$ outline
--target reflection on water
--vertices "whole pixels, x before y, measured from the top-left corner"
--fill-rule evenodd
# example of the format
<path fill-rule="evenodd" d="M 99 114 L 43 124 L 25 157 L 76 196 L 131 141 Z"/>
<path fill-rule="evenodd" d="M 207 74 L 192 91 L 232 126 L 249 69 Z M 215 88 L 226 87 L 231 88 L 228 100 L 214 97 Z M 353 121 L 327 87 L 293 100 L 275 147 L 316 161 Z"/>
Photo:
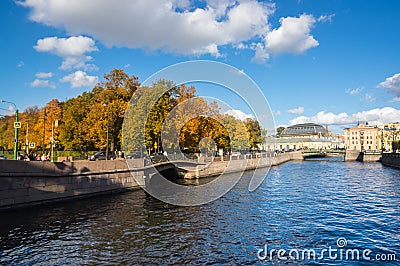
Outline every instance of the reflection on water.
<path fill-rule="evenodd" d="M 316 162 L 305 161 L 288 163 L 271 169 L 264 183 L 254 192 L 248 192 L 248 183 L 252 173 L 247 173 L 233 190 L 218 200 L 206 205 L 194 207 L 176 207 L 155 200 L 140 190 L 117 195 L 111 195 L 0 214 L 0 264 L 24 264 L 29 265 L 37 263 L 54 265 L 67 264 L 73 265 L 106 263 L 113 264 L 259 264 L 256 251 L 266 243 L 272 248 L 312 248 L 319 249 L 335 246 L 337 237 L 345 237 L 350 248 L 372 249 L 373 254 L 398 252 L 396 257 L 400 260 L 400 171 L 384 167 L 376 163 L 367 163 L 320 161 Z M 350 264 L 352 261 L 316 261 L 315 264 Z M 187 181 L 193 185 L 198 181 Z"/>

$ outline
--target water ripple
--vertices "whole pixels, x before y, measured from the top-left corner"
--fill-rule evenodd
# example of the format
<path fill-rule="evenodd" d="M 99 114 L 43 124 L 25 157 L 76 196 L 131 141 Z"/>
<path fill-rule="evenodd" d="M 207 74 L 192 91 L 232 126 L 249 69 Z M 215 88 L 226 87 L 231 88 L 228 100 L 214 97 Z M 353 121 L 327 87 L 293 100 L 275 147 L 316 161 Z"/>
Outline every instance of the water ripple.
<path fill-rule="evenodd" d="M 0 214 L 0 264 L 28 265 L 39 264 L 45 265 L 128 264 L 146 264 L 159 265 L 186 264 L 202 265 L 221 264 L 244 265 L 264 264 L 257 257 L 257 250 L 268 244 L 269 248 L 300 249 L 312 248 L 319 251 L 330 246 L 337 248 L 336 240 L 342 236 L 347 240 L 348 248 L 371 249 L 374 255 L 379 253 L 388 254 L 396 252 L 399 261 L 400 243 L 400 171 L 383 167 L 378 163 L 322 162 L 291 162 L 271 169 L 262 186 L 253 193 L 247 189 L 251 173 L 247 173 L 230 192 L 215 202 L 197 207 L 176 207 L 157 201 L 141 191 L 83 200 Z M 288 264 L 323 265 L 359 264 L 359 261 L 324 260 L 293 261 Z M 285 263 L 276 258 L 267 262 L 274 265 Z M 375 262 L 362 261 L 368 266 Z"/>

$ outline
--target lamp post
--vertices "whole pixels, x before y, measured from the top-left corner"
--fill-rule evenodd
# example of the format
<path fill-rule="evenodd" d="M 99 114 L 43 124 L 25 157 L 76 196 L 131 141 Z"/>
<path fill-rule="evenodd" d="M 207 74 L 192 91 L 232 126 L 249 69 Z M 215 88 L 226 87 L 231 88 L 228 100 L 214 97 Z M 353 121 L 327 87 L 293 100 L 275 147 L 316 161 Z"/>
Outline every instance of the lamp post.
<path fill-rule="evenodd" d="M 14 147 L 14 160 L 17 160 L 18 140 L 18 131 L 19 127 L 15 125 L 14 127 L 15 129 Z M 15 122 L 17 123 L 19 122 L 18 117 L 18 111 L 17 107 L 15 103 L 3 100 L 0 100 L 0 102 L 7 103 L 8 103 L 14 106 L 15 112 Z"/>

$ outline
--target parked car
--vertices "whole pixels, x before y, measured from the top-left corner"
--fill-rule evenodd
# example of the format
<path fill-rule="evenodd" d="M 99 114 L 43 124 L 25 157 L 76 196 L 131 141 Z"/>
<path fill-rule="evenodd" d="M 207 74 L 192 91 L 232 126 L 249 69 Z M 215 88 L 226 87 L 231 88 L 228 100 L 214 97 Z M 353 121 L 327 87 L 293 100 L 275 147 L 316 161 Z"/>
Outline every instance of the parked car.
<path fill-rule="evenodd" d="M 100 152 L 97 152 L 91 156 L 90 156 L 89 160 L 93 161 L 102 160 L 106 160 L 106 152 L 104 151 Z M 113 151 L 109 151 L 108 154 L 108 160 L 112 160 L 116 159 L 116 155 Z"/>
<path fill-rule="evenodd" d="M 0 160 L 6 160 L 8 159 L 4 156 L 6 155 L 0 155 Z"/>
<path fill-rule="evenodd" d="M 167 155 L 166 157 L 163 153 L 156 153 L 151 155 L 150 154 L 150 158 L 153 163 L 157 163 L 164 162 L 168 161 Z"/>
<path fill-rule="evenodd" d="M 141 153 L 139 152 L 133 152 L 129 153 L 127 156 L 126 154 L 126 159 L 134 159 L 143 157 Z"/>

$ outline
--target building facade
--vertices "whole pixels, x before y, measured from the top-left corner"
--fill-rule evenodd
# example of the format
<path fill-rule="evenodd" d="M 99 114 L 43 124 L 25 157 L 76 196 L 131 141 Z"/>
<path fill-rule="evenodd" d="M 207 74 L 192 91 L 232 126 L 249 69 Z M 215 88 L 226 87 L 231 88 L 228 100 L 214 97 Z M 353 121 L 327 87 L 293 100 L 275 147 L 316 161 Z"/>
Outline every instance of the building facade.
<path fill-rule="evenodd" d="M 378 135 L 379 141 L 380 139 L 379 144 L 380 150 L 385 151 L 392 151 L 392 142 L 395 140 L 400 140 L 400 122 L 396 122 L 394 123 L 390 123 L 378 126 L 379 133 L 379 137 Z"/>
<path fill-rule="evenodd" d="M 363 124 L 359 124 L 359 125 L 344 129 L 345 143 L 347 150 L 368 151 L 380 151 L 381 149 L 378 127 L 376 126 L 371 126 Z"/>
<path fill-rule="evenodd" d="M 339 138 L 333 134 L 326 128 L 320 125 L 312 123 L 308 123 L 304 124 L 299 124 L 287 127 L 281 134 L 279 137 L 274 139 L 275 143 L 274 145 L 276 150 L 287 150 L 310 149 L 315 149 L 319 150 L 326 149 L 337 149 L 344 148 L 344 142 Z"/>

